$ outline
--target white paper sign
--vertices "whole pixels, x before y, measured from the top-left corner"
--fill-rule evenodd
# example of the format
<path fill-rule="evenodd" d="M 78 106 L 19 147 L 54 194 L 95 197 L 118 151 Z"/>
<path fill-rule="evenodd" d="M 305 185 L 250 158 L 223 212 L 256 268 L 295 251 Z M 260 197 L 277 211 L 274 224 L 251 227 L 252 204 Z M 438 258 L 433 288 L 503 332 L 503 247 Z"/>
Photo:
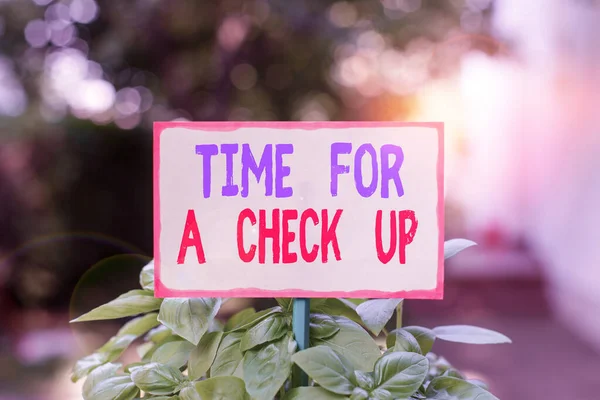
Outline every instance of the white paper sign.
<path fill-rule="evenodd" d="M 354 122 L 310 123 L 250 122 L 217 123 L 172 122 L 154 124 L 154 242 L 156 295 L 160 297 L 363 297 L 441 298 L 443 294 L 443 131 L 442 123 Z"/>

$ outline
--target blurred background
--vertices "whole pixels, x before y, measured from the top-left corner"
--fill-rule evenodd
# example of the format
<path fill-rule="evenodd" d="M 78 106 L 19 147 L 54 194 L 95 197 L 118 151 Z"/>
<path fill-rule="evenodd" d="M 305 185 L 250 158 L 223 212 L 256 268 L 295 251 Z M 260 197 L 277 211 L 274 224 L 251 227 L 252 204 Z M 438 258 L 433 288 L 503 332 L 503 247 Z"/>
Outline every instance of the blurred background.
<path fill-rule="evenodd" d="M 511 346 L 473 346 L 439 343 L 433 348 L 457 366 L 487 381 L 500 399 L 594 400 L 600 388 L 600 209 L 600 112 L 600 2 L 593 0 L 245 0 L 103 0 L 0 0 L 0 399 L 80 399 L 80 384 L 69 383 L 69 369 L 76 358 L 86 354 L 116 331 L 115 324 L 70 327 L 67 320 L 137 286 L 137 274 L 152 255 L 152 122 L 175 120 L 369 120 L 444 121 L 446 128 L 446 238 L 466 237 L 481 244 L 452 259 L 446 270 L 446 295 L 443 301 L 408 301 L 405 307 L 406 325 L 476 324 L 503 332 L 515 341 Z"/>

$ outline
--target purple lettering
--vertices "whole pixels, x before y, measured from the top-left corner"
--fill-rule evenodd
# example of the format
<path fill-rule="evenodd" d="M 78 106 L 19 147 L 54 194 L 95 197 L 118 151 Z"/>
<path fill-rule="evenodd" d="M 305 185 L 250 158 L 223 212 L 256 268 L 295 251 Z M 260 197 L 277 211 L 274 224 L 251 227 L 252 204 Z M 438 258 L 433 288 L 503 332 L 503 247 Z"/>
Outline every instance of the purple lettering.
<path fill-rule="evenodd" d="M 251 151 L 249 144 L 246 143 L 242 145 L 242 170 L 241 197 L 248 197 L 249 187 L 249 172 L 252 171 L 256 178 L 257 182 L 260 182 L 260 179 L 263 173 L 265 174 L 265 196 L 272 196 L 273 188 L 272 145 L 270 144 L 265 145 L 259 164 L 257 165 L 256 161 Z"/>
<path fill-rule="evenodd" d="M 399 146 L 393 145 L 383 145 L 381 149 L 381 168 L 382 182 L 381 194 L 382 198 L 389 198 L 389 181 L 393 180 L 397 191 L 398 197 L 402 197 L 404 193 L 403 186 L 400 177 L 399 171 L 404 159 L 403 149 Z M 395 157 L 394 162 L 390 167 L 389 163 L 389 156 L 393 154 Z"/>
<path fill-rule="evenodd" d="M 352 143 L 347 143 L 337 142 L 331 144 L 331 175 L 330 192 L 332 196 L 337 196 L 338 186 L 338 175 L 341 174 L 349 173 L 349 165 L 342 165 L 338 164 L 338 154 L 350 154 L 352 149 Z"/>
<path fill-rule="evenodd" d="M 285 198 L 293 196 L 293 189 L 290 187 L 283 187 L 283 178 L 290 175 L 290 167 L 283 165 L 283 154 L 293 154 L 293 144 L 277 144 L 275 147 L 275 193 L 277 198 Z"/>
<path fill-rule="evenodd" d="M 210 197 L 211 189 L 211 156 L 218 154 L 218 148 L 216 144 L 206 144 L 202 145 L 196 145 L 196 154 L 203 155 L 203 192 L 204 198 Z"/>
<path fill-rule="evenodd" d="M 362 144 L 356 151 L 354 163 L 355 167 L 354 172 L 355 185 L 357 190 L 362 197 L 369 197 L 374 193 L 377 188 L 378 180 L 378 172 L 377 155 L 374 147 L 370 144 Z M 363 182 L 362 171 L 362 159 L 365 153 L 369 153 L 371 157 L 372 173 L 371 183 L 365 187 Z"/>
<path fill-rule="evenodd" d="M 221 144 L 221 153 L 226 155 L 226 185 L 222 186 L 222 195 L 227 197 L 236 196 L 239 190 L 237 185 L 233 183 L 233 155 L 238 153 L 238 144 Z"/>

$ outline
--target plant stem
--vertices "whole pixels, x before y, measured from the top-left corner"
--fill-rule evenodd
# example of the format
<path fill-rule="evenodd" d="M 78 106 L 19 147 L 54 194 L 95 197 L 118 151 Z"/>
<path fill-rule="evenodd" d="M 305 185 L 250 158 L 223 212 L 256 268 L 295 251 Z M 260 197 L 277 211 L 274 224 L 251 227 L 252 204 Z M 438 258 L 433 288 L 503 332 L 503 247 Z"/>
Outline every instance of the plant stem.
<path fill-rule="evenodd" d="M 401 301 L 396 308 L 396 329 L 398 329 L 402 328 L 402 324 L 403 308 L 403 301 Z"/>

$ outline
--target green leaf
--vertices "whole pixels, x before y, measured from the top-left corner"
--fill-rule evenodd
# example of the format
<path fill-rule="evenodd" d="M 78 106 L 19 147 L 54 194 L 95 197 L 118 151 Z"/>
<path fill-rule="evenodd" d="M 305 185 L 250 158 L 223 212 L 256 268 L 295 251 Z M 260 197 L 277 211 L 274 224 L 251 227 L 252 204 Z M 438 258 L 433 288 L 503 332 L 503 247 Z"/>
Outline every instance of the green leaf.
<path fill-rule="evenodd" d="M 140 361 L 141 362 L 136 362 L 128 364 L 124 367 L 124 372 L 130 374 L 132 370 L 138 367 L 140 367 L 148 363 L 144 362 Z"/>
<path fill-rule="evenodd" d="M 291 390 L 283 397 L 283 400 L 341 400 L 348 399 L 348 397 L 330 392 L 323 388 L 319 387 L 299 387 Z"/>
<path fill-rule="evenodd" d="M 215 358 L 210 370 L 211 377 L 233 375 L 243 359 L 243 355 L 240 349 L 240 341 L 244 334 L 241 332 L 235 332 L 225 335 L 220 344 Z"/>
<path fill-rule="evenodd" d="M 261 399 L 272 399 L 290 375 L 291 369 L 291 358 L 296 348 L 296 342 L 292 339 L 291 334 L 285 336 L 277 341 L 262 347 L 258 347 L 248 351 L 244 355 L 243 365 L 244 377 L 247 392 L 254 398 Z"/>
<path fill-rule="evenodd" d="M 151 357 L 152 362 L 169 365 L 175 368 L 180 368 L 187 363 L 191 353 L 195 346 L 186 340 L 178 340 L 165 343 L 158 347 Z"/>
<path fill-rule="evenodd" d="M 389 350 L 391 347 L 393 351 L 408 352 L 412 352 L 421 354 L 422 350 L 417 340 L 411 333 L 404 329 L 400 328 L 401 329 L 396 329 L 390 332 L 386 339 L 386 344 Z"/>
<path fill-rule="evenodd" d="M 238 312 L 229 318 L 229 319 L 225 325 L 224 331 L 228 332 L 236 328 L 247 320 L 253 315 L 256 314 L 256 310 L 253 307 L 249 307 Z"/>
<path fill-rule="evenodd" d="M 403 328 L 405 330 L 409 332 L 417 341 L 421 350 L 424 355 L 430 352 L 432 348 L 436 338 L 436 336 L 433 330 L 424 327 L 416 326 L 408 326 Z"/>
<path fill-rule="evenodd" d="M 75 382 L 82 378 L 86 376 L 92 371 L 96 368 L 108 362 L 108 355 L 100 353 L 94 353 L 85 357 L 84 357 L 77 361 L 73 368 L 72 373 L 71 380 Z"/>
<path fill-rule="evenodd" d="M 477 386 L 487 391 L 489 391 L 489 388 L 486 382 L 483 381 L 478 379 L 467 379 L 468 382 Z"/>
<path fill-rule="evenodd" d="M 205 375 L 212 365 L 218 350 L 223 334 L 222 332 L 211 332 L 204 335 L 197 346 L 195 347 L 191 353 L 188 365 L 188 375 L 190 379 L 195 380 Z"/>
<path fill-rule="evenodd" d="M 121 375 L 119 376 L 112 376 L 95 384 L 88 394 L 83 396 L 84 400 L 130 400 L 135 398 L 139 394 L 139 390 L 132 381 L 130 376 L 126 375 Z"/>
<path fill-rule="evenodd" d="M 442 375 L 443 376 L 447 376 L 462 379 L 464 380 L 465 378 L 459 371 L 453 368 L 449 368 L 449 369 L 445 371 Z"/>
<path fill-rule="evenodd" d="M 311 312 L 325 314 L 333 316 L 343 316 L 359 324 L 362 324 L 362 320 L 355 310 L 357 306 L 352 302 L 346 299 L 330 298 L 325 299 L 311 299 L 310 310 Z"/>
<path fill-rule="evenodd" d="M 133 368 L 131 372 L 131 378 L 138 388 L 145 392 L 156 395 L 168 395 L 173 393 L 178 390 L 179 386 L 185 382 L 185 378 L 179 370 L 168 365 L 156 363 L 151 363 L 139 367 Z"/>
<path fill-rule="evenodd" d="M 350 381 L 353 374 L 352 369 L 348 361 L 330 348 L 325 346 L 316 346 L 299 352 L 293 355 L 292 361 L 300 367 L 312 379 L 321 386 L 330 391 L 339 394 L 346 395 L 350 395 L 355 385 Z"/>
<path fill-rule="evenodd" d="M 140 359 L 143 359 L 145 356 L 155 345 L 153 342 L 146 342 L 142 344 L 138 346 L 137 345 L 136 352 Z"/>
<path fill-rule="evenodd" d="M 358 387 L 356 387 L 353 391 L 352 395 L 350 396 L 350 400 L 368 400 L 369 398 L 369 394 L 365 389 Z"/>
<path fill-rule="evenodd" d="M 191 299 L 177 298 L 168 298 L 161 304 L 158 320 L 178 335 L 184 338 L 196 346 L 202 336 L 208 329 L 212 321 L 220 309 L 221 302 L 221 298 L 195 298 Z"/>
<path fill-rule="evenodd" d="M 148 399 L 157 400 L 184 400 L 179 396 L 175 395 L 173 396 L 159 396 L 147 397 Z"/>
<path fill-rule="evenodd" d="M 488 329 L 466 325 L 453 325 L 451 326 L 443 326 L 435 327 L 433 330 L 437 338 L 447 341 L 472 344 L 493 344 L 512 343 L 509 338 L 502 334 Z"/>
<path fill-rule="evenodd" d="M 470 247 L 477 245 L 475 242 L 465 239 L 452 239 L 444 242 L 444 259 L 447 259 Z"/>
<path fill-rule="evenodd" d="M 277 303 L 282 307 L 283 311 L 283 312 L 288 313 L 292 312 L 293 306 L 293 298 L 276 298 Z"/>
<path fill-rule="evenodd" d="M 310 314 L 310 339 L 324 339 L 329 338 L 339 332 L 340 328 L 337 322 L 331 316 L 324 314 Z"/>
<path fill-rule="evenodd" d="M 146 290 L 154 291 L 154 260 L 152 260 L 143 268 L 140 274 L 139 281 L 142 288 Z"/>
<path fill-rule="evenodd" d="M 93 388 L 101 382 L 111 377 L 116 375 L 117 371 L 121 368 L 121 364 L 108 363 L 103 365 L 99 366 L 92 371 L 87 378 L 82 388 L 82 392 L 84 400 L 91 395 Z"/>
<path fill-rule="evenodd" d="M 155 343 L 159 343 L 160 342 L 166 338 L 172 335 L 172 331 L 167 327 L 163 325 L 159 325 L 159 326 L 155 328 L 150 330 L 147 334 L 145 338 L 146 341 L 150 340 L 151 341 Z"/>
<path fill-rule="evenodd" d="M 426 392 L 427 399 L 438 400 L 498 400 L 498 398 L 494 396 L 486 390 L 472 383 L 453 377 L 437 377 L 432 380 L 428 386 Z"/>
<path fill-rule="evenodd" d="M 340 354 L 350 362 L 353 370 L 372 371 L 375 363 L 381 354 L 379 347 L 367 332 L 358 324 L 343 317 L 333 317 L 339 326 L 341 330 L 330 338 L 314 340 L 314 345 L 324 345 L 331 348 Z"/>
<path fill-rule="evenodd" d="M 131 335 L 135 335 L 138 337 L 144 334 L 161 323 L 157 320 L 158 313 L 150 313 L 143 316 L 138 317 L 131 320 L 122 326 L 122 327 L 118 332 L 116 336 Z"/>
<path fill-rule="evenodd" d="M 361 318 L 366 327 L 370 329 L 373 334 L 378 335 L 391 318 L 396 308 L 403 299 L 375 299 L 373 300 L 369 300 L 362 303 L 356 307 L 356 312 Z"/>
<path fill-rule="evenodd" d="M 184 339 L 176 335 L 171 335 L 166 337 L 159 342 L 153 345 L 150 349 L 146 351 L 142 358 L 142 361 L 146 362 L 150 362 L 154 354 L 158 349 L 159 348 L 166 343 L 175 341 L 179 341 L 184 340 Z"/>
<path fill-rule="evenodd" d="M 390 392 L 388 390 L 380 388 L 375 388 L 371 393 L 369 398 L 375 400 L 394 400 L 394 398 Z"/>
<path fill-rule="evenodd" d="M 374 381 L 374 377 L 372 372 L 367 372 L 355 370 L 353 374 L 352 381 L 355 385 L 369 391 L 373 389 L 375 385 Z"/>
<path fill-rule="evenodd" d="M 110 340 L 97 350 L 98 353 L 106 354 L 106 359 L 109 361 L 113 361 L 119 358 L 125 350 L 137 337 L 136 335 L 124 335 L 122 336 L 113 336 Z"/>
<path fill-rule="evenodd" d="M 262 310 L 253 314 L 247 316 L 244 320 L 240 321 L 238 325 L 225 333 L 232 332 L 243 330 L 246 330 L 253 326 L 264 319 L 271 315 L 283 312 L 282 308 L 280 306 L 276 306 L 268 309 Z"/>
<path fill-rule="evenodd" d="M 132 290 L 103 305 L 102 305 L 79 317 L 70 322 L 81 322 L 85 321 L 115 319 L 132 316 L 157 310 L 161 306 L 162 300 L 154 297 L 153 292 L 145 290 Z"/>
<path fill-rule="evenodd" d="M 242 379 L 235 377 L 229 376 L 227 377 L 215 377 L 194 383 L 196 390 L 203 400 L 249 400 L 249 397 L 245 387 L 244 381 Z M 260 397 L 256 399 L 261 399 Z"/>
<path fill-rule="evenodd" d="M 364 302 L 368 300 L 369 299 L 353 298 L 347 298 L 349 299 L 343 298 L 338 298 L 338 300 L 339 300 L 350 307 L 354 309 L 356 309 L 357 306 Z"/>
<path fill-rule="evenodd" d="M 181 400 L 202 400 L 194 385 L 192 383 L 191 385 L 182 389 L 179 394 Z"/>
<path fill-rule="evenodd" d="M 182 400 L 202 400 L 202 399 L 196 388 L 193 383 L 190 382 L 190 385 L 183 388 L 179 394 L 179 398 Z"/>
<path fill-rule="evenodd" d="M 286 319 L 283 314 L 278 313 L 271 315 L 246 331 L 241 341 L 240 346 L 242 352 L 249 350 L 261 344 L 276 340 L 284 336 L 288 332 L 289 328 L 287 324 Z"/>
<path fill-rule="evenodd" d="M 375 387 L 387 390 L 396 398 L 407 398 L 417 391 L 426 378 L 429 365 L 427 358 L 419 354 L 406 352 L 393 352 L 380 358 L 375 365 L 374 376 L 375 374 Z"/>

